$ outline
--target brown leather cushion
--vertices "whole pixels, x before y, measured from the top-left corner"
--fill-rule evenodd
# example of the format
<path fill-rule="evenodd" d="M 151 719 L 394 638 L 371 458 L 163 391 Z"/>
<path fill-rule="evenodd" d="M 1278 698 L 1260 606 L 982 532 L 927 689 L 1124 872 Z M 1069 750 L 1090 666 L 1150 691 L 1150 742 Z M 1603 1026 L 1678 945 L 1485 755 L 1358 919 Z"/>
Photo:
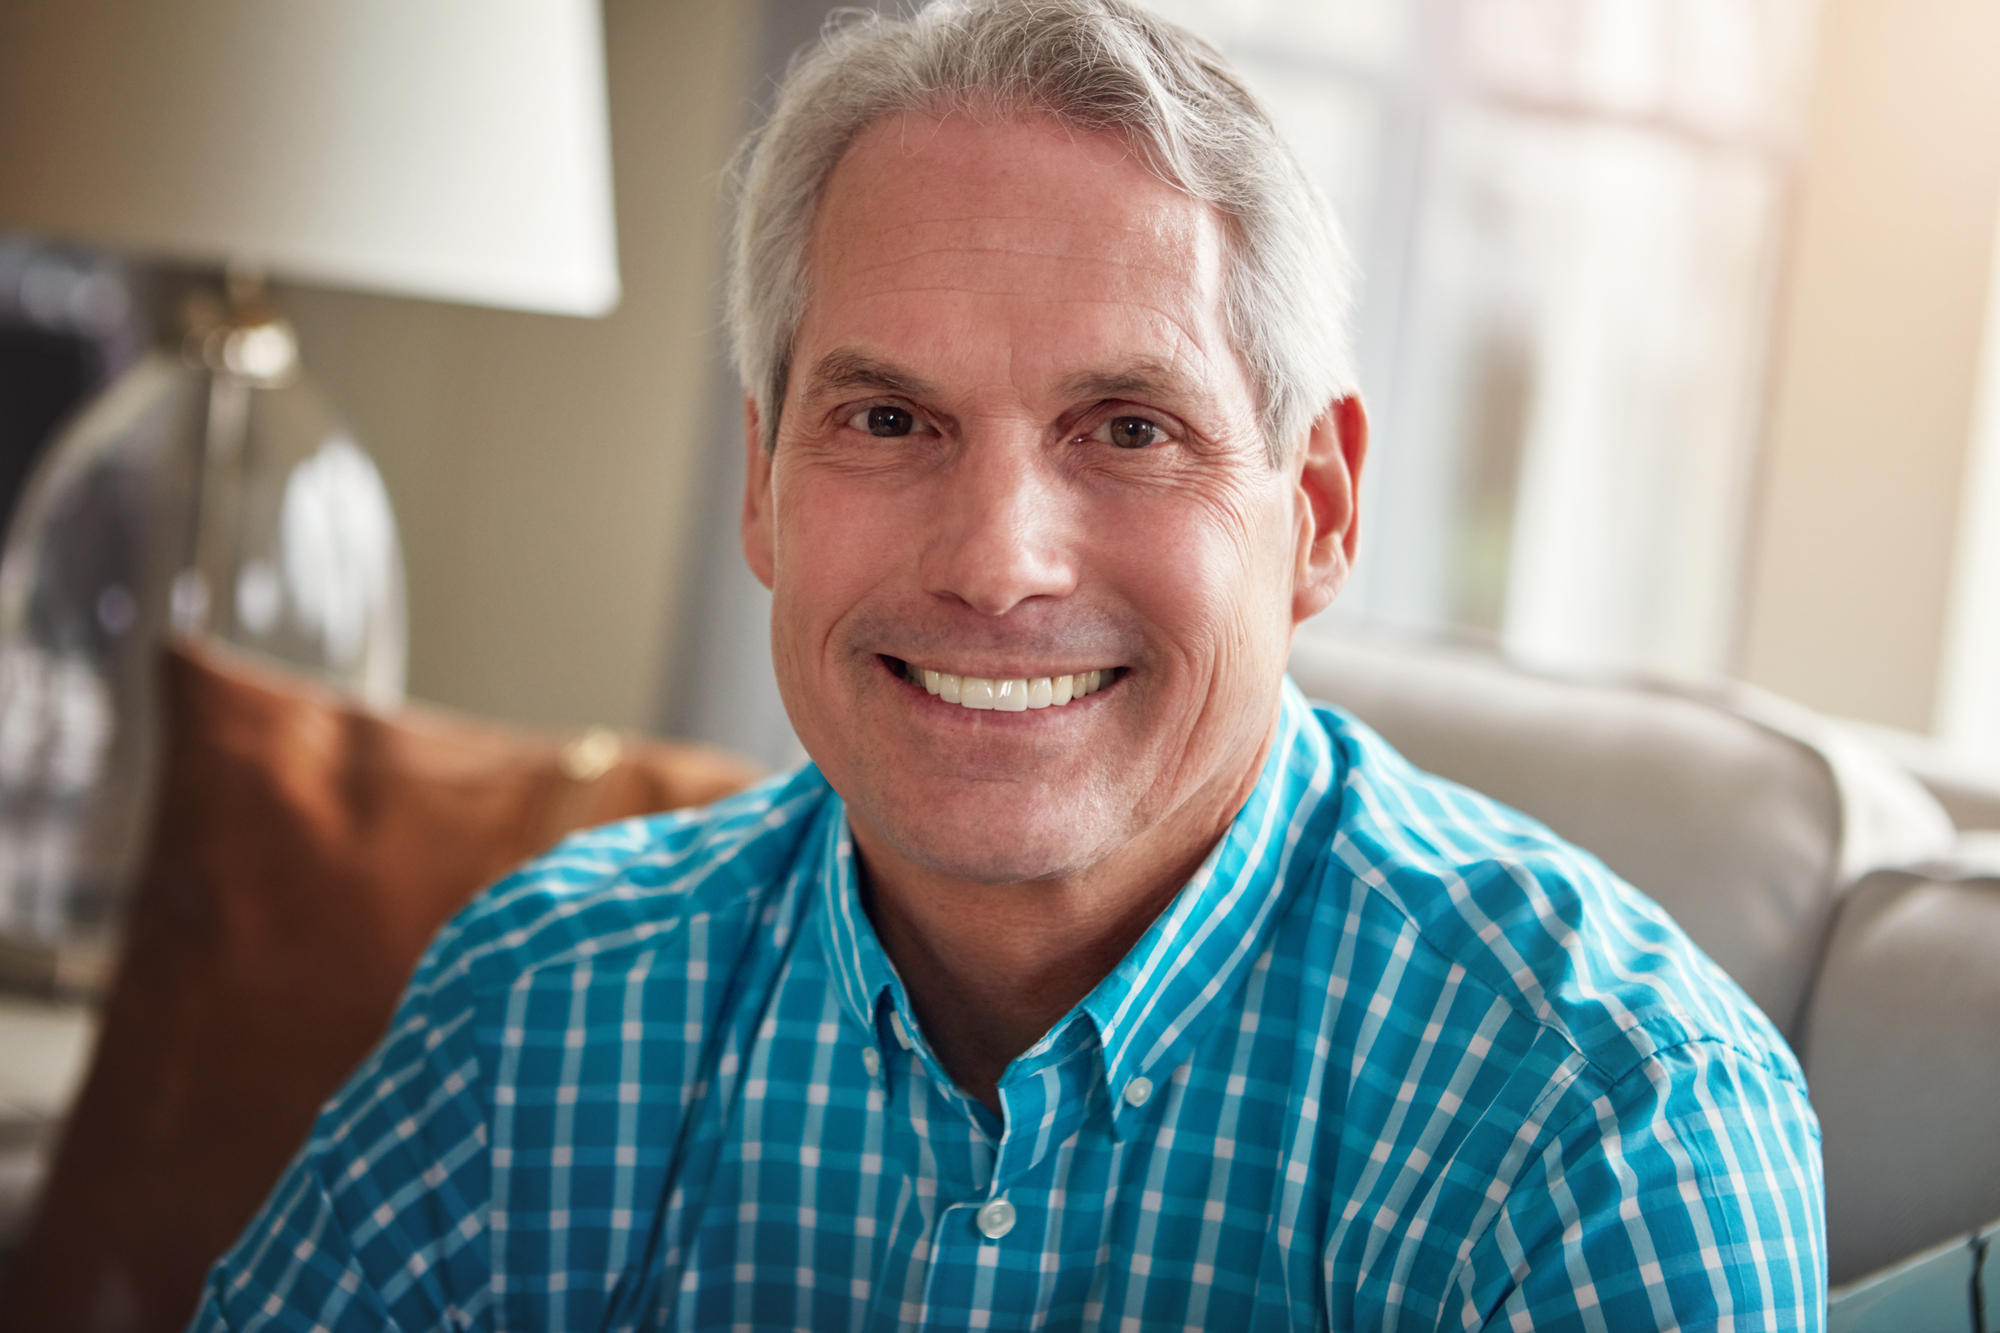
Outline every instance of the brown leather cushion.
<path fill-rule="evenodd" d="M 317 1109 L 384 1031 L 399 993 L 431 935 L 483 885 L 576 827 L 716 799 L 754 781 L 754 768 L 719 751 L 592 732 L 567 741 L 420 709 L 374 714 L 314 685 L 207 647 L 173 649 L 164 664 L 167 755 L 155 832 L 88 1079 L 70 1118 L 41 1206 L 10 1273 L 7 1323 L 16 1330 L 181 1329 L 193 1311 L 206 1270 L 247 1223 L 308 1131 Z"/>

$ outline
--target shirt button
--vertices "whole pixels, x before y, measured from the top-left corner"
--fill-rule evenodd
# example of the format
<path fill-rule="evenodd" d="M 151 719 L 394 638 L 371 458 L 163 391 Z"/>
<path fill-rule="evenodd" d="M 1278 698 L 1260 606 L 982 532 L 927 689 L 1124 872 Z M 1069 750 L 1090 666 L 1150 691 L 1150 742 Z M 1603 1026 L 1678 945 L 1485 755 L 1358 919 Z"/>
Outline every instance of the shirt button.
<path fill-rule="evenodd" d="M 878 1076 L 881 1070 L 881 1061 L 879 1053 L 873 1046 L 863 1048 L 862 1059 L 867 1072 L 871 1077 Z"/>
<path fill-rule="evenodd" d="M 1010 1232 L 1016 1222 L 1016 1210 L 1010 1202 L 1004 1199 L 998 1199 L 981 1206 L 976 1215 L 976 1224 L 986 1238 L 998 1240 Z"/>
<path fill-rule="evenodd" d="M 1149 1099 L 1153 1091 L 1153 1083 L 1142 1075 L 1129 1080 L 1124 1091 L 1124 1100 L 1131 1106 L 1136 1108 L 1144 1105 Z"/>

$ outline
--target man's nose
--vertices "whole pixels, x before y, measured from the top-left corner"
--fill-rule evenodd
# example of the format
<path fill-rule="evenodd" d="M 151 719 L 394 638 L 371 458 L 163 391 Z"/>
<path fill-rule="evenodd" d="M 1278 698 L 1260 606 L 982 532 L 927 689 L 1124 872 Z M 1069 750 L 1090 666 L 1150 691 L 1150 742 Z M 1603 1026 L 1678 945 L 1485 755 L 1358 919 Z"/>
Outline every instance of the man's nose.
<path fill-rule="evenodd" d="M 1070 500 L 1046 443 L 985 435 L 966 439 L 953 462 L 940 474 L 935 514 L 919 575 L 927 592 L 956 599 L 982 615 L 999 616 L 1036 597 L 1063 597 L 1075 589 L 1079 571 L 1068 533 L 1071 521 Z"/>

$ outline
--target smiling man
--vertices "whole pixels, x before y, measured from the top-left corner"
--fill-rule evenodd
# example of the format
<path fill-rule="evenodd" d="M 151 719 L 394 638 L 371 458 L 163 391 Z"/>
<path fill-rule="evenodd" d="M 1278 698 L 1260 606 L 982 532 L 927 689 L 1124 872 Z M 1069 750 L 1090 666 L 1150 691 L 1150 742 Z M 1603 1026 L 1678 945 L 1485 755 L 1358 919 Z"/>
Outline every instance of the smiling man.
<path fill-rule="evenodd" d="M 1344 350 L 1345 273 L 1335 226 L 1259 108 L 1206 46 L 1118 0 L 992 0 L 849 24 L 795 68 L 746 159 L 731 309 L 746 394 L 745 554 L 773 595 L 773 652 L 785 703 L 814 764 L 715 808 L 585 834 L 486 893 L 432 947 L 384 1045 L 336 1099 L 267 1210 L 212 1278 L 201 1327 L 360 1328 L 1811 1328 L 1819 1325 L 1825 1275 L 1816 1126 L 1790 1052 L 1739 991 L 1649 902 L 1521 816 L 1414 770 L 1350 717 L 1306 704 L 1283 676 L 1293 628 L 1336 596 L 1351 562 L 1366 428 Z"/>
<path fill-rule="evenodd" d="M 882 118 L 858 135 L 824 188 L 806 264 L 813 279 L 768 449 L 754 399 L 745 537 L 751 567 L 775 591 L 773 646 L 780 685 L 801 740 L 843 802 L 867 880 L 870 917 L 948 1074 L 997 1113 L 1002 1072 L 1106 976 L 1193 875 L 1254 789 L 1272 740 L 1292 626 L 1331 599 L 1353 550 L 1353 482 L 1361 463 L 1365 425 L 1354 399 L 1342 398 L 1274 463 L 1258 418 L 1258 395 L 1229 338 L 1226 229 L 1218 212 L 1153 173 L 1125 135 L 977 107 L 943 116 L 928 108 Z"/>

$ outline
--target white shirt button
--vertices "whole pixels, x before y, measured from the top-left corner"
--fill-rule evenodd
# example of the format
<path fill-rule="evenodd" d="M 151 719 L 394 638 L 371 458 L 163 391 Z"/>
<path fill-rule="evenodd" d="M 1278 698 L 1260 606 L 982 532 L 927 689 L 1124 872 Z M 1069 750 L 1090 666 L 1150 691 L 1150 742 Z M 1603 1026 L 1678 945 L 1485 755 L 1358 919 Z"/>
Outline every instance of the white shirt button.
<path fill-rule="evenodd" d="M 1136 1108 L 1144 1105 L 1149 1099 L 1153 1091 L 1153 1083 L 1142 1075 L 1130 1080 L 1125 1087 L 1124 1100 L 1131 1106 Z"/>
<path fill-rule="evenodd" d="M 878 1076 L 881 1070 L 881 1061 L 879 1053 L 873 1046 L 863 1048 L 862 1059 L 867 1072 L 871 1077 Z"/>
<path fill-rule="evenodd" d="M 1010 1202 L 1004 1199 L 997 1199 L 986 1204 L 977 1211 L 976 1222 L 981 1233 L 989 1239 L 999 1239 L 1010 1232 L 1016 1221 L 1016 1210 Z"/>
<path fill-rule="evenodd" d="M 913 1048 L 913 1042 L 899 1013 L 892 1012 L 891 1016 L 893 1033 L 900 1044 L 906 1051 Z"/>

